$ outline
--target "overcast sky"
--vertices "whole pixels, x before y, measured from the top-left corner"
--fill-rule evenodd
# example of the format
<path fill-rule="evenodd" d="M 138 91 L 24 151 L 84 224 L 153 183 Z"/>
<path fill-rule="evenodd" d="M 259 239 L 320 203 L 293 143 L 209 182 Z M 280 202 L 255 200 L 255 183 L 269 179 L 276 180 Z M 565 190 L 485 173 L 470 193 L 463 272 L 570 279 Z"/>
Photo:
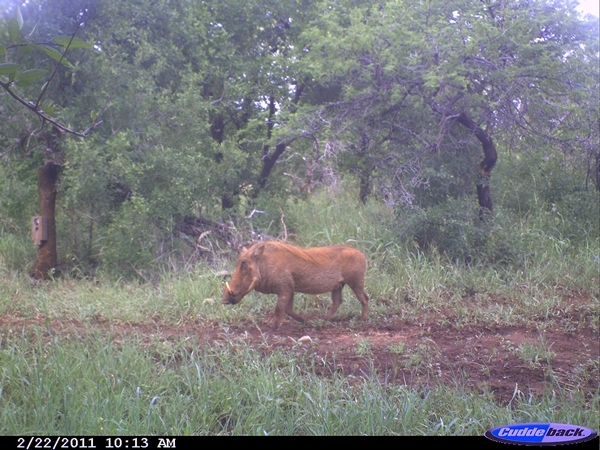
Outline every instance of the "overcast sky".
<path fill-rule="evenodd" d="M 594 16 L 599 17 L 599 0 L 579 0 L 579 10 L 585 13 L 593 14 Z M 12 0 L 0 0 L 0 5 L 3 10 L 7 8 L 9 4 L 13 2 Z M 29 0 L 23 0 L 22 3 L 27 3 Z"/>
<path fill-rule="evenodd" d="M 599 1 L 597 0 L 579 0 L 579 10 L 585 13 L 591 14 L 597 17 L 599 17 Z"/>

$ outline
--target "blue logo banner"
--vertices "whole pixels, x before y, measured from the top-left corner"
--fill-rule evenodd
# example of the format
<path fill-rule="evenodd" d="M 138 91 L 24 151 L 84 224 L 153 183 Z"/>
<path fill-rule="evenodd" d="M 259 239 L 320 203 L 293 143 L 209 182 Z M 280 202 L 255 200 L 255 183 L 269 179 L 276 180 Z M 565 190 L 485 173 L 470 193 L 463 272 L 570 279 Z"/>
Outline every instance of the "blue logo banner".
<path fill-rule="evenodd" d="M 591 440 L 597 436 L 597 432 L 588 428 L 576 425 L 555 423 L 522 423 L 502 426 L 488 430 L 484 435 L 488 438 L 498 442 L 514 444 L 535 445 L 552 445 L 571 444 Z"/>

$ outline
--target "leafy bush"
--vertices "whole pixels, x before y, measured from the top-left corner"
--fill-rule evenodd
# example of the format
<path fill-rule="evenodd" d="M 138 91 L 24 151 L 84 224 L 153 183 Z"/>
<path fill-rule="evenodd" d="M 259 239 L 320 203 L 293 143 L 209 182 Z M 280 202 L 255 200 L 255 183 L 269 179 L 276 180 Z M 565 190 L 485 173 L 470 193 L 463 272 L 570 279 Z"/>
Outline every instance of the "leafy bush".
<path fill-rule="evenodd" d="M 29 239 L 29 235 L 11 233 L 4 230 L 0 223 L 0 270 L 5 269 L 19 271 L 32 271 L 35 258 L 36 247 Z"/>
<path fill-rule="evenodd" d="M 398 236 L 400 240 L 407 242 L 415 241 L 421 251 L 427 252 L 434 248 L 440 253 L 445 254 L 451 261 L 469 263 L 474 260 L 491 263 L 510 263 L 518 259 L 518 237 L 511 232 L 507 233 L 500 218 L 481 220 L 479 208 L 473 205 L 473 199 L 468 197 L 463 197 L 456 199 L 449 199 L 444 203 L 425 209 L 418 208 L 402 211 L 402 217 L 399 221 Z"/>
<path fill-rule="evenodd" d="M 600 201 L 599 192 L 592 185 L 586 188 L 585 181 L 586 164 L 578 158 L 541 151 L 524 153 L 517 156 L 507 155 L 506 160 L 500 164 L 494 176 L 494 191 L 497 198 L 496 204 L 513 214 L 517 220 L 524 220 L 529 223 L 534 219 L 543 231 L 557 238 L 572 239 L 578 241 L 599 239 L 598 218 L 600 214 Z"/>
<path fill-rule="evenodd" d="M 151 223 L 146 202 L 141 197 L 134 197 L 125 203 L 108 228 L 101 242 L 100 260 L 104 270 L 118 276 L 127 276 L 135 274 L 138 269 L 144 269 L 150 266 L 154 258 L 155 245 L 158 231 Z"/>

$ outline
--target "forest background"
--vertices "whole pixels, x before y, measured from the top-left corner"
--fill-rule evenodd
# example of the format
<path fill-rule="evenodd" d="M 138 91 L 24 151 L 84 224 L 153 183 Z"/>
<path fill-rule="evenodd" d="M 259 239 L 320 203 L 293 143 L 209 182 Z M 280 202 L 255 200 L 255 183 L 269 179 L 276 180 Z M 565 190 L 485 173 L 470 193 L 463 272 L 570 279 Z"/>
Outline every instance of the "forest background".
<path fill-rule="evenodd" d="M 9 31 L 19 9 L 4 9 L 3 83 L 73 130 L 87 130 L 88 138 L 74 138 L 52 126 L 3 92 L 2 115 L 2 233 L 22 254 L 9 257 L 11 267 L 25 268 L 35 249 L 25 243 L 32 215 L 49 215 L 59 235 L 40 247 L 54 254 L 39 256 L 34 276 L 41 279 L 59 267 L 92 275 L 98 269 L 122 276 L 139 274 L 147 269 L 193 263 L 245 243 L 231 235 L 248 230 L 270 236 L 304 235 L 290 216 L 284 221 L 286 205 L 307 200 L 318 189 L 356 189 L 357 201 L 378 203 L 389 221 L 382 224 L 382 239 L 427 251 L 432 247 L 456 261 L 469 262 L 475 257 L 493 263 L 521 263 L 526 255 L 512 224 L 532 214 L 548 214 L 546 230 L 566 239 L 597 240 L 599 167 L 598 132 L 598 50 L 597 19 L 577 13 L 572 2 L 518 2 L 505 4 L 429 2 L 408 6 L 401 2 L 252 2 L 241 5 L 200 2 L 129 2 L 27 2 L 16 31 Z M 42 185 L 55 194 L 56 208 L 35 198 Z M 74 32 L 78 41 L 60 58 Z"/>

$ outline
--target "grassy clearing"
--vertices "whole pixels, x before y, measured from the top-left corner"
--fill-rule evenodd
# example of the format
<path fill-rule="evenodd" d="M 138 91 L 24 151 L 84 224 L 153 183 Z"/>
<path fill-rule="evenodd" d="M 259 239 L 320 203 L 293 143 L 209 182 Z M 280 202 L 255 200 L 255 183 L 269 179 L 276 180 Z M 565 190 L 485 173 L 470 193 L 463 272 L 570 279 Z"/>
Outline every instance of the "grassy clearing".
<path fill-rule="evenodd" d="M 424 314 L 445 315 L 452 326 L 478 325 L 483 323 L 502 325 L 527 325 L 542 330 L 552 325 L 556 319 L 574 331 L 583 327 L 598 329 L 598 302 L 597 289 L 580 287 L 588 277 L 594 277 L 590 270 L 583 271 L 577 278 L 582 284 L 573 286 L 556 283 L 537 282 L 530 277 L 518 274 L 509 280 L 509 274 L 487 268 L 457 267 L 440 260 L 430 260 L 418 254 L 414 256 L 398 253 L 395 259 L 388 250 L 384 256 L 371 256 L 367 277 L 367 291 L 371 299 L 371 320 L 375 321 L 393 314 L 412 319 Z M 26 318 L 40 315 L 51 318 L 69 317 L 81 321 L 88 321 L 98 317 L 130 323 L 144 323 L 156 320 L 171 325 L 191 320 L 229 325 L 243 321 L 258 322 L 274 311 L 274 296 L 251 293 L 236 307 L 224 307 L 220 304 L 222 278 L 215 276 L 209 269 L 202 273 L 167 275 L 157 284 L 143 284 L 110 279 L 78 280 L 66 278 L 44 283 L 32 282 L 28 276 L 12 272 L 5 274 L 0 284 L 0 314 L 9 314 Z M 330 301 L 328 294 L 315 297 L 300 294 L 296 296 L 296 310 L 305 315 L 323 316 Z M 352 318 L 357 315 L 358 303 L 349 289 L 344 290 L 345 301 L 337 314 L 340 318 Z M 569 301 L 574 292 L 578 295 L 578 302 L 574 303 Z"/>

